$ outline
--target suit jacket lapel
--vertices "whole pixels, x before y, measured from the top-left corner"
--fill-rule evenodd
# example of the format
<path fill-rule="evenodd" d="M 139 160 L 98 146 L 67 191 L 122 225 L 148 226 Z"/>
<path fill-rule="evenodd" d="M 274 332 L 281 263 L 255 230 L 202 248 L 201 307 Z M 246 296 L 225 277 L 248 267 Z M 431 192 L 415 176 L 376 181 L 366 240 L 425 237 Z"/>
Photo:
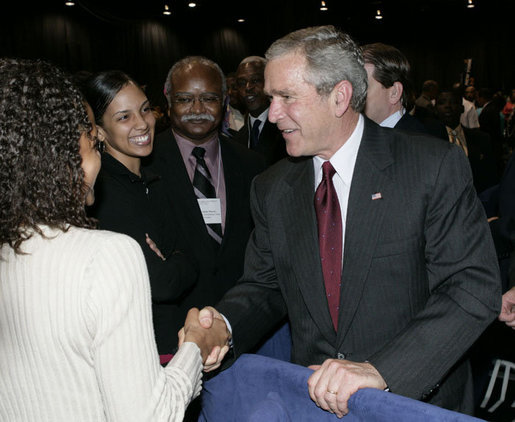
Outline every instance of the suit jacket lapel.
<path fill-rule="evenodd" d="M 384 214 L 387 208 L 388 197 L 393 187 L 388 175 L 388 167 L 393 163 L 393 159 L 390 148 L 390 138 L 386 136 L 386 131 L 379 133 L 382 129 L 366 120 L 365 128 L 355 166 L 350 192 L 347 212 L 340 306 L 338 337 L 338 347 L 342 343 L 349 328 L 359 304 L 372 258 L 380 231 Z M 374 200 L 372 194 L 379 194 Z"/>
<path fill-rule="evenodd" d="M 176 180 L 179 182 L 172 188 L 174 193 L 172 199 L 176 201 L 180 204 L 179 208 L 183 210 L 183 217 L 190 221 L 189 225 L 189 229 L 195 231 L 194 238 L 204 238 L 203 245 L 211 245 L 211 239 L 208 233 L 193 190 L 192 184 L 189 178 L 183 159 L 176 141 L 171 133 L 169 147 L 173 153 L 166 155 L 172 159 L 168 165 L 168 171 L 173 174 L 172 180 Z"/>
<path fill-rule="evenodd" d="M 226 194 L 226 213 L 224 234 L 219 252 L 222 252 L 226 243 L 226 239 L 230 237 L 234 228 L 234 213 L 238 212 L 242 209 L 240 205 L 241 199 L 245 196 L 240 193 L 245 189 L 243 182 L 244 178 L 240 171 L 240 167 L 236 165 L 237 158 L 232 150 L 224 139 L 220 139 L 221 150 Z"/>
<path fill-rule="evenodd" d="M 291 258 L 295 261 L 295 275 L 310 315 L 329 342 L 334 343 L 336 338 L 327 303 L 319 253 L 318 235 L 316 218 L 313 201 L 314 195 L 314 173 L 312 159 L 303 159 L 296 165 L 285 180 L 286 184 L 285 193 L 281 201 L 282 218 L 287 229 L 286 234 L 289 245 L 295 245 L 295 256 Z"/>

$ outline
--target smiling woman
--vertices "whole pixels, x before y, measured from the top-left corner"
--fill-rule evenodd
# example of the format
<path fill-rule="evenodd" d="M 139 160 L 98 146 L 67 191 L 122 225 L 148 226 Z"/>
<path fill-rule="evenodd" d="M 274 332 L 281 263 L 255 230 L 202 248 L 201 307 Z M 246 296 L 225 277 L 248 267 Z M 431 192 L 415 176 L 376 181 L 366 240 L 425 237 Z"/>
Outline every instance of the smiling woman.
<path fill-rule="evenodd" d="M 197 268 L 189 258 L 181 252 L 183 238 L 172 224 L 173 218 L 165 205 L 166 189 L 159 177 L 141 167 L 141 159 L 151 154 L 153 147 L 155 120 L 148 98 L 137 82 L 121 71 L 105 71 L 92 76 L 83 85 L 83 90 L 88 101 L 92 106 L 100 140 L 105 143 L 105 152 L 102 156 L 102 167 L 95 186 L 96 202 L 88 211 L 90 215 L 98 219 L 100 228 L 126 234 L 137 240 L 143 251 L 149 271 L 154 313 L 153 320 L 158 349 L 163 363 L 171 359 L 176 341 L 176 334 L 169 331 L 169 321 L 176 316 L 172 314 L 173 304 L 196 282 Z"/>
<path fill-rule="evenodd" d="M 202 329 L 198 322 L 198 311 L 192 311 L 186 321 L 184 342 L 166 368 L 160 367 L 152 329 L 148 275 L 141 249 L 133 239 L 117 233 L 94 230 L 94 221 L 85 214 L 85 202 L 92 202 L 91 189 L 100 167 L 100 155 L 97 149 L 96 128 L 82 96 L 68 75 L 48 62 L 0 58 L 0 240 L 0 376 L 0 421 L 36 420 L 41 422 L 96 421 L 183 421 L 186 405 L 200 392 L 202 363 L 215 345 L 215 351 L 226 343 L 227 334 L 223 326 L 213 331 Z"/>

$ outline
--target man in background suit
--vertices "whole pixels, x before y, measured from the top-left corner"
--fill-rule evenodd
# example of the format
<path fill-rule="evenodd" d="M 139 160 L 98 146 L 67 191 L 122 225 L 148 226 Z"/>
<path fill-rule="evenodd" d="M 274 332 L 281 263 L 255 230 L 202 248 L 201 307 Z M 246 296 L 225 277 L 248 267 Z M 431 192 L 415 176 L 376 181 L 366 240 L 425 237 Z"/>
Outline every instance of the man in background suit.
<path fill-rule="evenodd" d="M 468 100 L 465 96 L 465 88 L 463 84 L 459 82 L 453 83 L 452 89 L 457 92 L 460 96 L 462 101 L 463 108 L 463 112 L 461 113 L 460 120 L 461 125 L 470 129 L 476 129 L 480 127 L 479 125 L 478 114 L 474 103 Z"/>
<path fill-rule="evenodd" d="M 227 97 L 228 95 L 226 114 L 225 118 L 227 121 L 228 126 L 227 130 L 228 134 L 232 137 L 244 126 L 244 117 L 245 107 L 239 94 L 236 82 L 236 72 L 231 72 L 226 76 L 227 92 Z"/>
<path fill-rule="evenodd" d="M 169 195 L 169 206 L 177 217 L 176 225 L 183 235 L 189 248 L 186 252 L 196 260 L 200 273 L 196 285 L 182 297 L 168 323 L 168 330 L 172 339 L 177 342 L 176 336 L 190 307 L 200 307 L 217 302 L 242 274 L 245 247 L 253 226 L 249 205 L 250 183 L 254 176 L 264 169 L 264 162 L 259 155 L 225 138 L 219 133 L 223 116 L 222 106 L 226 92 L 225 76 L 218 65 L 205 57 L 187 57 L 174 64 L 167 77 L 165 91 L 169 104 L 171 128 L 157 135 L 149 166 L 164 179 Z M 198 159 L 193 155 L 197 146 L 205 150 L 204 159 L 215 196 L 203 202 L 195 182 Z M 206 223 L 213 220 L 215 226 Z"/>
<path fill-rule="evenodd" d="M 367 98 L 365 108 L 365 115 L 381 126 L 417 132 L 427 133 L 425 126 L 415 117 L 409 113 L 414 106 L 414 96 L 410 74 L 410 65 L 405 56 L 396 47 L 380 43 L 372 43 L 362 47 L 366 70 L 368 77 L 368 83 Z"/>
<path fill-rule="evenodd" d="M 497 174 L 499 179 L 501 178 L 505 168 L 504 155 L 504 148 L 505 150 L 501 121 L 501 111 L 504 104 L 500 102 L 489 88 L 481 88 L 478 92 L 477 104 L 480 108 L 479 121 L 480 129 L 490 135 L 490 136 L 497 165 Z"/>
<path fill-rule="evenodd" d="M 273 43 L 266 53 L 265 91 L 272 99 L 268 118 L 283 132 L 290 159 L 283 160 L 257 177 L 252 184 L 251 206 L 256 226 L 247 247 L 244 273 L 237 285 L 226 294 L 217 307 L 201 310 L 201 322 L 208 327 L 211 319 L 225 317 L 231 327 L 235 355 L 245 352 L 278 320 L 288 313 L 292 331 L 292 362 L 315 367 L 308 384 L 310 396 L 321 407 L 341 417 L 347 413 L 347 399 L 358 389 L 368 387 L 383 389 L 459 411 L 473 412 L 470 365 L 462 356 L 500 310 L 500 284 L 495 252 L 484 213 L 474 189 L 467 159 L 458 146 L 427 136 L 382 128 L 361 115 L 366 98 L 367 76 L 359 46 L 347 35 L 330 26 L 298 30 Z"/>
<path fill-rule="evenodd" d="M 438 95 L 436 101 L 436 109 L 439 120 L 445 125 L 447 137 L 450 143 L 455 143 L 462 148 L 469 161 L 471 167 L 474 185 L 478 194 L 498 183 L 496 164 L 491 143 L 490 137 L 487 133 L 477 129 L 471 129 L 462 125 L 460 119 L 464 108 L 462 104 L 462 95 L 457 91 L 454 90 L 450 91 L 441 91 Z"/>
<path fill-rule="evenodd" d="M 267 61 L 262 57 L 256 56 L 249 56 L 241 61 L 236 72 L 236 82 L 238 86 L 240 96 L 244 102 L 247 112 L 244 125 L 234 137 L 235 141 L 261 154 L 265 159 L 267 165 L 271 165 L 280 159 L 286 156 L 285 142 L 275 124 L 271 123 L 267 118 L 270 104 L 268 98 L 263 92 L 264 82 L 264 69 Z"/>
<path fill-rule="evenodd" d="M 414 115 L 422 119 L 428 117 L 436 118 L 435 102 L 436 98 L 439 91 L 439 85 L 436 81 L 432 80 L 427 80 L 423 82 L 421 93 L 419 97 L 415 101 L 415 110 Z"/>

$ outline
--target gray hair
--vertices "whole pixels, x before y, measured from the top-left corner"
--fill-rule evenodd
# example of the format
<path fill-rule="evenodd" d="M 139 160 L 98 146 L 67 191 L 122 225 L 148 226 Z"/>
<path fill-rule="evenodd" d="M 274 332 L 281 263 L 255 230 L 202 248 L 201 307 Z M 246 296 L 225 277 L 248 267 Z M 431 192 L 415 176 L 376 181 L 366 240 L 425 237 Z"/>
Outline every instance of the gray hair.
<path fill-rule="evenodd" d="M 260 63 L 264 65 L 266 65 L 266 60 L 264 57 L 258 56 L 249 56 L 245 58 L 239 63 L 239 66 L 246 63 L 253 63 L 255 62 Z"/>
<path fill-rule="evenodd" d="M 270 46 L 265 55 L 266 59 L 269 61 L 290 53 L 301 53 L 306 59 L 307 64 L 306 68 L 305 81 L 315 87 L 319 95 L 325 96 L 330 94 L 336 84 L 343 80 L 349 81 L 354 89 L 350 103 L 351 108 L 357 112 L 361 112 L 365 105 L 367 90 L 367 74 L 364 68 L 364 62 L 361 49 L 349 35 L 338 30 L 332 25 L 327 26 L 311 27 L 295 31 L 276 41 Z"/>
<path fill-rule="evenodd" d="M 176 62 L 170 69 L 167 75 L 164 86 L 164 94 L 168 102 L 170 108 L 172 104 L 170 94 L 172 90 L 172 78 L 175 73 L 184 69 L 188 66 L 194 64 L 201 64 L 205 66 L 209 67 L 216 71 L 220 76 L 222 83 L 222 96 L 225 97 L 226 96 L 227 88 L 225 74 L 217 63 L 203 56 L 188 56 Z"/>

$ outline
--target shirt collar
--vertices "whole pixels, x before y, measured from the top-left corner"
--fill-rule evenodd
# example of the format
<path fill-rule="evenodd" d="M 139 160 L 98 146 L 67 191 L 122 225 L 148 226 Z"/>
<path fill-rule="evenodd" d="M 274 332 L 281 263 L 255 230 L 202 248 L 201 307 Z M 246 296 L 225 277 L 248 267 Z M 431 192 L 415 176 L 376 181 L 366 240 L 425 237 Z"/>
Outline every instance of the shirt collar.
<path fill-rule="evenodd" d="M 252 127 L 256 119 L 259 119 L 261 123 L 260 127 L 267 119 L 268 117 L 269 108 L 268 108 L 262 112 L 258 117 L 253 117 L 253 116 L 249 114 L 250 120 L 250 127 Z"/>
<path fill-rule="evenodd" d="M 364 118 L 360 113 L 358 122 L 352 134 L 346 141 L 329 160 L 344 183 L 348 186 L 350 186 L 352 179 L 355 164 L 364 129 Z M 321 169 L 322 165 L 326 160 L 320 157 L 316 156 L 313 158 L 315 173 L 317 175 L 321 175 Z"/>
<path fill-rule="evenodd" d="M 385 127 L 394 128 L 395 126 L 403 116 L 405 114 L 405 110 L 406 109 L 402 108 L 401 109 L 395 112 L 380 123 L 380 126 Z"/>
<path fill-rule="evenodd" d="M 141 177 L 133 173 L 123 164 L 115 158 L 105 151 L 101 156 L 101 168 L 111 174 L 116 174 L 128 177 L 131 182 L 141 182 L 150 183 L 160 178 L 159 176 L 153 173 L 146 168 L 140 167 Z"/>
<path fill-rule="evenodd" d="M 206 151 L 204 158 L 207 164 L 212 163 L 217 163 L 218 158 L 219 146 L 219 139 L 218 134 L 214 134 L 209 140 L 200 145 L 196 144 L 182 136 L 175 131 L 172 130 L 175 138 L 178 144 L 180 149 L 184 156 L 188 158 L 192 157 L 192 152 L 195 147 L 203 147 Z"/>
<path fill-rule="evenodd" d="M 458 136 L 458 138 L 464 140 L 465 138 L 465 136 L 462 125 L 461 124 L 457 124 L 459 125 L 455 128 L 454 129 L 449 127 L 450 126 L 446 126 L 448 134 L 450 135 L 454 133 L 455 136 Z"/>

